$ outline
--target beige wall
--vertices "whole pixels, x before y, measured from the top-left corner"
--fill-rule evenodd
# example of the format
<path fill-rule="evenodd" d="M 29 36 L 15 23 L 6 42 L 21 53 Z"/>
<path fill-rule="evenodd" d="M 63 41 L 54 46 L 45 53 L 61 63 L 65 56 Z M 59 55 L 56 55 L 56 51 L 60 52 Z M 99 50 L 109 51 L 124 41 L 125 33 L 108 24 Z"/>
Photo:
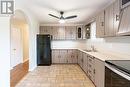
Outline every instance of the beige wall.
<path fill-rule="evenodd" d="M 21 29 L 19 30 L 21 30 L 22 40 L 22 44 L 23 48 L 22 46 L 22 51 L 23 57 L 22 55 L 23 59 L 23 62 L 27 61 L 29 58 L 29 33 L 28 24 L 27 24 L 24 22 L 19 20 L 13 19 L 11 22 L 11 28 Z"/>

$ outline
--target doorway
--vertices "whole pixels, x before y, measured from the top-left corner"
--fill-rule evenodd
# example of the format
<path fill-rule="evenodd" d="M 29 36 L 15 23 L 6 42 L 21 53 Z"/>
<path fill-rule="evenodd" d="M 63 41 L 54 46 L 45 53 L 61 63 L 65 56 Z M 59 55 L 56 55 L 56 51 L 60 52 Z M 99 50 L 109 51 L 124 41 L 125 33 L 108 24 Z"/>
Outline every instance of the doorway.
<path fill-rule="evenodd" d="M 10 57 L 11 59 L 10 64 L 11 64 L 10 66 L 11 70 L 10 68 L 11 74 L 10 72 L 11 78 L 10 77 L 11 81 L 11 87 L 15 87 L 16 84 L 28 73 L 29 61 L 29 29 L 27 20 L 25 15 L 22 11 L 18 10 L 16 10 L 14 15 L 12 15 L 10 20 L 11 26 L 11 31 L 10 29 L 11 35 L 10 33 L 11 37 L 11 50 L 10 48 L 11 53 L 11 57 Z"/>

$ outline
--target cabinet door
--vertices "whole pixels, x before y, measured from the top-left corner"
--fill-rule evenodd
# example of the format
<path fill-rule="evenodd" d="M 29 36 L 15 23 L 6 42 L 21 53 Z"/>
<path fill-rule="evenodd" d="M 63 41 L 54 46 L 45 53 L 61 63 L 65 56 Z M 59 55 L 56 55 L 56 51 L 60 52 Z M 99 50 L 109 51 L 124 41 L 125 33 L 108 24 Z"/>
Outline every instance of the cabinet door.
<path fill-rule="evenodd" d="M 59 63 L 67 63 L 67 50 L 60 50 L 60 54 L 59 61 L 60 59 Z"/>
<path fill-rule="evenodd" d="M 82 39 L 83 37 L 83 33 L 82 26 L 77 26 L 77 39 Z"/>
<path fill-rule="evenodd" d="M 57 40 L 58 38 L 58 27 L 57 26 L 53 26 L 52 30 L 53 32 L 53 40 Z"/>
<path fill-rule="evenodd" d="M 78 60 L 76 59 L 78 59 L 77 56 L 77 50 L 73 49 L 72 52 L 72 63 L 76 63 L 76 65 Z"/>
<path fill-rule="evenodd" d="M 106 8 L 105 13 L 105 36 L 107 37 L 116 35 L 114 33 L 114 15 L 113 8 L 113 4 L 111 5 L 110 6 Z"/>
<path fill-rule="evenodd" d="M 87 54 L 85 53 L 83 53 L 83 69 L 86 73 L 87 75 L 88 69 L 88 61 Z"/>
<path fill-rule="evenodd" d="M 66 39 L 73 40 L 77 39 L 76 38 L 76 27 L 74 26 L 67 26 L 65 31 L 65 35 Z"/>
<path fill-rule="evenodd" d="M 127 19 L 130 19 L 130 6 L 129 6 L 122 11 L 122 15 L 120 25 L 118 32 L 119 35 L 130 35 L 130 20 Z"/>
<path fill-rule="evenodd" d="M 82 29 L 83 31 L 83 39 L 87 39 L 87 35 L 86 34 L 87 30 L 84 25 Z"/>
<path fill-rule="evenodd" d="M 57 35 L 59 40 L 64 40 L 65 38 L 65 27 L 63 26 L 59 26 L 58 29 L 58 35 Z"/>
<path fill-rule="evenodd" d="M 40 26 L 40 34 L 51 34 L 52 27 L 50 26 Z"/>
<path fill-rule="evenodd" d="M 71 29 L 71 38 L 72 40 L 76 40 L 76 26 L 72 26 Z"/>
<path fill-rule="evenodd" d="M 68 26 L 66 26 L 65 33 L 65 38 L 69 40 L 71 39 L 71 33 L 72 35 L 71 28 Z"/>
<path fill-rule="evenodd" d="M 105 15 L 103 10 L 96 18 L 96 37 L 100 37 L 98 38 L 104 37 L 105 27 Z"/>
<path fill-rule="evenodd" d="M 67 59 L 67 63 L 72 63 L 73 59 L 72 58 L 73 50 L 69 49 L 67 52 L 67 57 L 68 55 Z"/>
<path fill-rule="evenodd" d="M 79 50 L 77 51 L 78 55 L 78 65 L 80 65 L 80 51 Z"/>
<path fill-rule="evenodd" d="M 104 78 L 105 74 L 105 63 L 104 62 L 97 59 L 95 59 L 95 83 L 96 87 L 104 87 L 104 86 L 105 76 Z"/>
<path fill-rule="evenodd" d="M 82 69 L 83 67 L 83 55 L 81 51 L 79 51 L 78 54 L 78 64 L 79 64 Z"/>
<path fill-rule="evenodd" d="M 52 63 L 60 63 L 60 59 L 59 50 L 52 50 Z"/>
<path fill-rule="evenodd" d="M 116 36 L 118 31 L 119 24 L 120 16 L 120 2 L 121 1 L 117 0 L 114 2 L 114 36 Z"/>

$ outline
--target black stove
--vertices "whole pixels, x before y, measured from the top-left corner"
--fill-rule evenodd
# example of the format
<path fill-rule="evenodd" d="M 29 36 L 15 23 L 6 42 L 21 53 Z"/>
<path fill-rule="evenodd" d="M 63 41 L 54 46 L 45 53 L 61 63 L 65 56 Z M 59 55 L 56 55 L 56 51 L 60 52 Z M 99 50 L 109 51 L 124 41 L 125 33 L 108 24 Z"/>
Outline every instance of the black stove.
<path fill-rule="evenodd" d="M 130 60 L 109 60 L 104 62 L 107 62 L 105 63 L 112 65 L 114 67 L 115 67 L 120 70 L 126 73 L 128 73 L 126 74 L 130 76 Z"/>

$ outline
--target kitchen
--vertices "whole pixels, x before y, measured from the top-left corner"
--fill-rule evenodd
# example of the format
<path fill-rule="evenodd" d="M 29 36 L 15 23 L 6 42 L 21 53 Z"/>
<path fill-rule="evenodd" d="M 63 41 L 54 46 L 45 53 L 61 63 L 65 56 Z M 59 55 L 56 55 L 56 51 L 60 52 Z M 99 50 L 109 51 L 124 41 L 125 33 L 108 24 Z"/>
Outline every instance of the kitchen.
<path fill-rule="evenodd" d="M 85 25 L 59 25 L 48 25 L 44 24 L 40 26 L 40 34 L 42 35 L 47 34 L 52 35 L 51 39 L 53 40 L 51 41 L 52 47 L 52 64 L 78 64 L 81 68 L 95 85 L 97 87 L 129 87 L 130 85 L 130 67 L 129 63 L 130 65 L 129 53 L 127 54 L 128 50 L 127 52 L 124 48 L 125 43 L 129 43 L 129 33 L 130 29 L 129 29 L 128 25 L 130 21 L 126 20 L 129 19 L 128 16 L 130 12 L 129 9 L 128 5 L 129 1 L 123 0 L 122 1 L 122 6 L 120 5 L 121 1 L 117 0 L 116 1 L 109 5 L 106 9 L 102 11 L 94 18 Z M 124 75 L 121 73 L 125 73 Z"/>
<path fill-rule="evenodd" d="M 18 83 L 11 87 L 130 87 L 130 43 L 130 16 L 129 18 L 130 10 L 130 0 L 116 0 L 108 1 L 104 0 L 98 1 L 100 0 L 91 1 L 88 3 L 84 0 L 82 2 L 78 0 L 73 4 L 71 3 L 75 0 L 71 0 L 69 5 L 68 1 L 63 0 L 63 4 L 61 6 L 61 1 L 57 0 L 57 7 L 53 1 L 32 1 L 29 6 L 26 8 L 27 4 L 29 1 L 22 0 L 24 1 L 16 1 L 16 9 L 23 8 L 27 10 L 25 13 L 25 18 L 28 25 L 28 51 L 24 52 L 29 54 L 27 59 L 29 68 L 26 73 Z M 10 82 L 9 75 L 10 71 L 9 67 L 10 65 L 9 60 L 5 59 L 2 64 L 1 69 L 5 64 L 9 65 L 3 70 L 8 70 L 8 72 L 0 74 L 2 83 L 0 83 L 0 86 L 5 87 L 10 87 Z M 8 52 L 9 54 L 10 43 L 5 41 L 0 44 L 3 44 L 0 48 L 5 47 L 5 44 L 9 44 L 6 49 L 9 51 L 4 50 L 5 54 Z M 7 40 L 10 41 L 9 34 L 10 36 L 10 31 L 8 31 L 8 36 L 1 36 L 4 37 L 9 37 L 1 41 Z M 10 55 L 6 55 L 6 58 L 10 59 Z M 7 80 L 1 76 L 6 76 Z M 31 11 L 33 15 L 29 16 L 26 16 L 31 14 Z M 16 69 L 13 66 L 12 69 Z M 24 7 L 25 3 L 26 4 L 25 8 Z M 7 24 L 2 24 L 3 26 Z M 7 29 L 7 26 L 4 27 Z M 4 84 L 8 82 L 8 84 Z M 38 13 L 41 12 L 41 14 Z M 4 55 L 1 56 L 4 57 Z"/>

